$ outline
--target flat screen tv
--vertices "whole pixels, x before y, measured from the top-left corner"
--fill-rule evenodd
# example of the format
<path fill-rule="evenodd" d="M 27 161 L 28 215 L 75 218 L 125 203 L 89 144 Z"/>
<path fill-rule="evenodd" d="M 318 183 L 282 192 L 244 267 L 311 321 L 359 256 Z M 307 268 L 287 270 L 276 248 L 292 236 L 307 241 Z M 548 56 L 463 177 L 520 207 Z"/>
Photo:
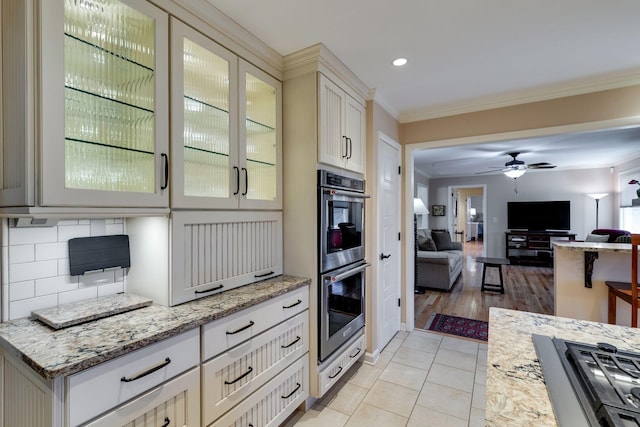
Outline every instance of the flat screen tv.
<path fill-rule="evenodd" d="M 532 201 L 530 202 L 508 202 L 508 228 L 512 230 L 525 230 L 534 231 L 557 230 L 570 230 L 570 201 Z"/>

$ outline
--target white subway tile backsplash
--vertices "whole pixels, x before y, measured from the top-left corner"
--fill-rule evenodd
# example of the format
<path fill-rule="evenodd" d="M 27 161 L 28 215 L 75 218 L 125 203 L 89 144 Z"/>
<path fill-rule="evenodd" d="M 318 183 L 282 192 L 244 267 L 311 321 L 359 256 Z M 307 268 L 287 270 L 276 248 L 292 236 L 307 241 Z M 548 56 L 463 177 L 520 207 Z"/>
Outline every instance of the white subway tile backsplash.
<path fill-rule="evenodd" d="M 27 245 L 15 245 L 9 247 L 9 262 L 12 264 L 20 263 L 31 262 L 35 261 L 35 244 L 29 244 Z"/>
<path fill-rule="evenodd" d="M 68 257 L 63 259 L 58 259 L 58 275 L 70 275 L 70 266 Z"/>
<path fill-rule="evenodd" d="M 29 281 L 12 283 L 9 287 L 9 301 L 16 301 L 35 297 L 35 281 L 31 280 Z"/>
<path fill-rule="evenodd" d="M 56 228 L 58 229 L 57 240 L 59 242 L 67 242 L 69 239 L 81 237 L 90 237 L 90 224 L 85 225 L 81 225 L 59 226 Z"/>
<path fill-rule="evenodd" d="M 9 319 L 13 320 L 14 319 L 30 316 L 31 312 L 34 310 L 53 307 L 57 306 L 58 302 L 58 296 L 54 294 L 55 295 L 50 295 L 22 300 L 9 303 Z"/>
<path fill-rule="evenodd" d="M 39 296 L 63 292 L 68 292 L 79 288 L 79 282 L 76 277 L 68 276 L 56 276 L 49 278 L 35 280 L 35 286 L 36 296 Z"/>
<path fill-rule="evenodd" d="M 90 230 L 91 236 L 103 236 L 107 234 L 106 231 L 106 224 L 104 220 L 91 220 L 90 223 Z"/>
<path fill-rule="evenodd" d="M 106 235 L 117 235 L 124 234 L 124 224 L 120 223 L 121 224 L 107 224 L 106 229 Z"/>
<path fill-rule="evenodd" d="M 16 264 L 10 264 L 9 279 L 10 283 L 57 276 L 57 260 L 49 260 L 48 261 L 44 261 Z"/>
<path fill-rule="evenodd" d="M 26 244 L 47 243 L 58 242 L 58 236 L 57 227 L 45 227 L 23 228 L 9 227 L 9 246 Z"/>
<path fill-rule="evenodd" d="M 60 242 L 56 243 L 49 243 L 39 244 L 35 245 L 35 259 L 36 261 L 68 258 L 68 242 Z"/>
<path fill-rule="evenodd" d="M 125 291 L 124 286 L 124 282 L 118 282 L 110 284 L 102 285 L 97 287 L 98 295 L 99 297 L 109 295 L 120 293 Z"/>
<path fill-rule="evenodd" d="M 81 276 L 70 276 L 68 253 L 68 240 L 72 238 L 105 235 L 124 234 L 126 226 L 124 219 L 66 219 L 58 221 L 57 225 L 52 227 L 24 228 L 10 227 L 11 219 L 0 220 L 2 231 L 1 236 L 3 245 L 2 256 L 2 299 L 2 322 L 30 315 L 32 310 L 52 307 L 69 302 L 90 299 L 126 291 L 126 269 L 116 269 L 103 272 L 87 273 Z"/>
<path fill-rule="evenodd" d="M 88 288 L 83 288 L 68 292 L 58 293 L 58 304 L 61 305 L 73 302 L 97 298 L 98 296 L 97 287 L 92 287 Z"/>

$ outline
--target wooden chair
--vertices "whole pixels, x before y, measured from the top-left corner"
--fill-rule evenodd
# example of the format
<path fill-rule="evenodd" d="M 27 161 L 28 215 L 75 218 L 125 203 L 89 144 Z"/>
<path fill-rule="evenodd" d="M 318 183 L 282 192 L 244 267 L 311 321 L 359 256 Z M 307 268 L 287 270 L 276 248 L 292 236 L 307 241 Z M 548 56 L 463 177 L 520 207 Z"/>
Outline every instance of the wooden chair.
<path fill-rule="evenodd" d="M 638 247 L 640 244 L 640 234 L 632 234 L 631 239 L 632 251 L 631 256 L 632 260 L 631 265 L 631 283 L 607 281 L 605 282 L 608 287 L 608 324 L 615 324 L 616 320 L 616 298 L 619 298 L 631 305 L 631 327 L 638 327 L 638 308 L 639 304 L 638 285 Z"/>

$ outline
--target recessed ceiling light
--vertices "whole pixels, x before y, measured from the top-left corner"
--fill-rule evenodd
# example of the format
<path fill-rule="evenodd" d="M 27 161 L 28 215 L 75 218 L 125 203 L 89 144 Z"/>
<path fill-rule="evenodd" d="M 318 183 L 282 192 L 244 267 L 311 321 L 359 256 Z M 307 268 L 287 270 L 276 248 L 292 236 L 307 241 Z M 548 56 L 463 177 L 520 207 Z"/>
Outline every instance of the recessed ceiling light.
<path fill-rule="evenodd" d="M 392 62 L 393 65 L 399 67 L 404 65 L 409 61 L 405 58 L 397 58 L 396 60 L 395 58 Z"/>

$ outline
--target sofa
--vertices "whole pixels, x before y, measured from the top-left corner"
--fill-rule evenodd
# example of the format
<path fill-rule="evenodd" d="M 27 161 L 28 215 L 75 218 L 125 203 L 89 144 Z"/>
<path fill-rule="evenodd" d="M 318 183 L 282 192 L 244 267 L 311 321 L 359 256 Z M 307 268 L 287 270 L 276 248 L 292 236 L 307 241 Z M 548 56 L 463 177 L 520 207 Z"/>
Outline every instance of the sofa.
<path fill-rule="evenodd" d="M 416 234 L 416 281 L 415 286 L 418 288 L 427 288 L 448 291 L 450 290 L 462 272 L 464 256 L 461 243 L 451 241 L 450 234 L 446 231 L 434 231 L 427 229 L 417 229 Z"/>

